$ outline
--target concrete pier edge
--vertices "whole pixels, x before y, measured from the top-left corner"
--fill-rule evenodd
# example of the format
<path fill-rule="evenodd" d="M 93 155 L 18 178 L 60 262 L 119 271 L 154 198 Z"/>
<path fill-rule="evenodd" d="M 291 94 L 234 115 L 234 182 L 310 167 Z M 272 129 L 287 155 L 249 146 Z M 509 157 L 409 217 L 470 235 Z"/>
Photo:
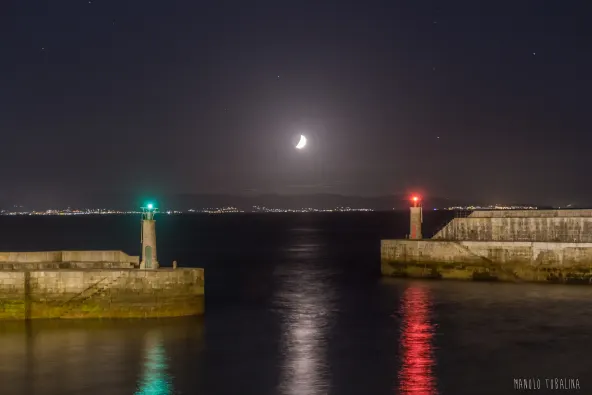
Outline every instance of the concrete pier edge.
<path fill-rule="evenodd" d="M 67 252 L 63 251 L 22 253 L 0 253 L 0 314 L 0 319 L 73 318 L 140 318 L 200 315 L 204 313 L 204 270 L 200 268 L 163 268 L 148 270 L 137 269 L 138 257 L 130 257 L 120 251 L 108 252 L 107 256 L 121 258 L 119 262 L 63 262 L 64 256 L 68 260 L 73 254 L 80 258 L 94 258 L 106 252 L 86 251 Z M 18 262 L 11 262 L 1 257 L 11 257 Z"/>
<path fill-rule="evenodd" d="M 431 239 L 415 240 L 381 240 L 381 271 L 384 276 L 473 280 L 525 281 L 555 283 L 592 284 L 592 210 L 484 210 L 472 212 L 467 218 L 454 218 Z"/>

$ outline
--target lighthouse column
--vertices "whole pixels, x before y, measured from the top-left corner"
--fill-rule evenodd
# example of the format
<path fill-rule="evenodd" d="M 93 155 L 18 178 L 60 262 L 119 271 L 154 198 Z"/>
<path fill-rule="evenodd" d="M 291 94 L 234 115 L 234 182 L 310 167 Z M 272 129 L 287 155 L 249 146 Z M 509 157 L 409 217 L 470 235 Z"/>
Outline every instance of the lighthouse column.
<path fill-rule="evenodd" d="M 147 207 L 142 207 L 143 212 L 141 232 L 142 236 L 142 249 L 141 253 L 142 259 L 140 265 L 140 269 L 145 269 L 150 270 L 159 268 L 159 265 L 157 257 L 156 238 L 156 221 L 154 220 L 154 216 L 156 209 L 152 204 L 148 204 Z"/>
<path fill-rule="evenodd" d="M 410 209 L 410 228 L 409 239 L 422 239 L 422 209 L 419 198 L 416 196 L 412 197 L 413 205 Z"/>

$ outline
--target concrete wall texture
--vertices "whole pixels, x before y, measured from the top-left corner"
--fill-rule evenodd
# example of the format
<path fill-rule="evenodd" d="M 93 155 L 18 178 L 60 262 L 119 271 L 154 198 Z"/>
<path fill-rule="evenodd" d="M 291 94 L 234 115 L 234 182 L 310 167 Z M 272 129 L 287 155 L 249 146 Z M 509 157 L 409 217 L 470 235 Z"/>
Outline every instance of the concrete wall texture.
<path fill-rule="evenodd" d="M 575 217 L 571 216 L 563 217 L 552 216 L 530 217 L 515 217 L 509 216 L 483 217 L 477 216 L 464 218 L 455 218 L 434 235 L 433 239 L 450 240 L 495 241 L 525 241 L 558 242 L 592 243 L 592 217 Z"/>
<path fill-rule="evenodd" d="M 409 239 L 422 239 L 422 207 L 410 207 L 410 230 Z"/>
<path fill-rule="evenodd" d="M 167 317 L 204 314 L 204 269 L 189 269 L 134 270 L 52 270 L 30 271 L 0 271 L 0 319 L 69 318 L 82 318 Z"/>
<path fill-rule="evenodd" d="M 538 281 L 592 283 L 592 243 L 507 242 L 481 241 L 402 240 L 383 240 L 381 245 L 382 271 L 383 275 L 429 277 L 464 279 L 474 279 L 478 276 L 511 281 Z"/>
<path fill-rule="evenodd" d="M 67 269 L 128 269 L 137 268 L 137 264 L 126 262 L 15 262 L 1 263 L 0 261 L 0 271 L 7 270 L 44 270 Z"/>
<path fill-rule="evenodd" d="M 41 251 L 39 252 L 0 252 L 0 263 L 8 262 L 13 263 L 58 262 L 114 262 L 139 264 L 139 256 L 130 256 L 121 251 Z"/>
<path fill-rule="evenodd" d="M 399 261 L 408 261 L 420 263 L 491 263 L 512 265 L 517 264 L 525 264 L 535 267 L 542 266 L 565 267 L 582 266 L 592 269 L 592 243 L 562 243 L 528 242 L 454 241 L 422 240 L 415 241 L 409 240 L 382 240 L 382 256 L 384 260 Z"/>
<path fill-rule="evenodd" d="M 501 218 L 524 217 L 592 217 L 592 209 L 581 209 L 565 210 L 560 210 L 475 210 L 468 216 L 472 218 L 493 217 Z"/>
<path fill-rule="evenodd" d="M 157 269 L 159 265 L 157 257 L 156 238 L 156 221 L 144 219 L 142 222 L 142 259 L 140 267 L 143 269 Z"/>

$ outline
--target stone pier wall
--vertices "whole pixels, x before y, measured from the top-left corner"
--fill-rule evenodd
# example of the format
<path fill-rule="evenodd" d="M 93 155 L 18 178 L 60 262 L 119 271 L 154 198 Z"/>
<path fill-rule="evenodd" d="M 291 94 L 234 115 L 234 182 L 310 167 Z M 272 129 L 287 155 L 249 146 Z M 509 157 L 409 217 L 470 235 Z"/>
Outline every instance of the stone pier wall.
<path fill-rule="evenodd" d="M 166 317 L 204 314 L 204 269 L 187 269 L 136 270 L 132 269 L 96 270 L 46 270 L 24 271 L 0 271 L 0 319 L 71 318 L 83 318 Z"/>
<path fill-rule="evenodd" d="M 0 252 L 0 263 L 17 263 L 64 262 L 114 262 L 139 264 L 139 256 L 131 256 L 121 251 L 36 251 L 34 252 Z"/>
<path fill-rule="evenodd" d="M 592 243 L 592 217 L 576 217 L 570 216 L 564 217 L 548 216 L 526 217 L 503 216 L 490 217 L 480 216 L 453 219 L 433 237 L 433 239 L 448 240 L 493 241 L 524 241 L 549 242 Z"/>
<path fill-rule="evenodd" d="M 524 217 L 533 218 L 535 217 L 539 218 L 560 217 L 592 217 L 592 209 L 558 209 L 556 210 L 475 210 L 469 214 L 469 218 L 507 218 Z"/>
<path fill-rule="evenodd" d="M 464 279 L 494 279 L 510 281 L 534 281 L 553 282 L 592 283 L 592 243 L 513 242 L 479 241 L 448 241 L 432 240 L 383 240 L 381 247 L 381 269 L 383 274 L 389 276 Z"/>
<path fill-rule="evenodd" d="M 3 262 L 5 263 L 0 262 L 0 271 L 13 270 L 25 271 L 42 270 L 71 269 L 131 269 L 136 268 L 140 265 L 128 262 Z"/>

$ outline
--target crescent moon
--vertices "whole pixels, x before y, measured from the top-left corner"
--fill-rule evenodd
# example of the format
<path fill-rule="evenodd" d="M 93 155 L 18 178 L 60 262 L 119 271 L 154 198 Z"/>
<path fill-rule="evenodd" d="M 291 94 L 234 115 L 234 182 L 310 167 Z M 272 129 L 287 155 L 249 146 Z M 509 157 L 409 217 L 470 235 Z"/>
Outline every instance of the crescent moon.
<path fill-rule="evenodd" d="M 296 146 L 297 149 L 301 149 L 305 147 L 307 143 L 307 140 L 305 136 L 303 135 L 301 135 L 298 144 Z"/>

